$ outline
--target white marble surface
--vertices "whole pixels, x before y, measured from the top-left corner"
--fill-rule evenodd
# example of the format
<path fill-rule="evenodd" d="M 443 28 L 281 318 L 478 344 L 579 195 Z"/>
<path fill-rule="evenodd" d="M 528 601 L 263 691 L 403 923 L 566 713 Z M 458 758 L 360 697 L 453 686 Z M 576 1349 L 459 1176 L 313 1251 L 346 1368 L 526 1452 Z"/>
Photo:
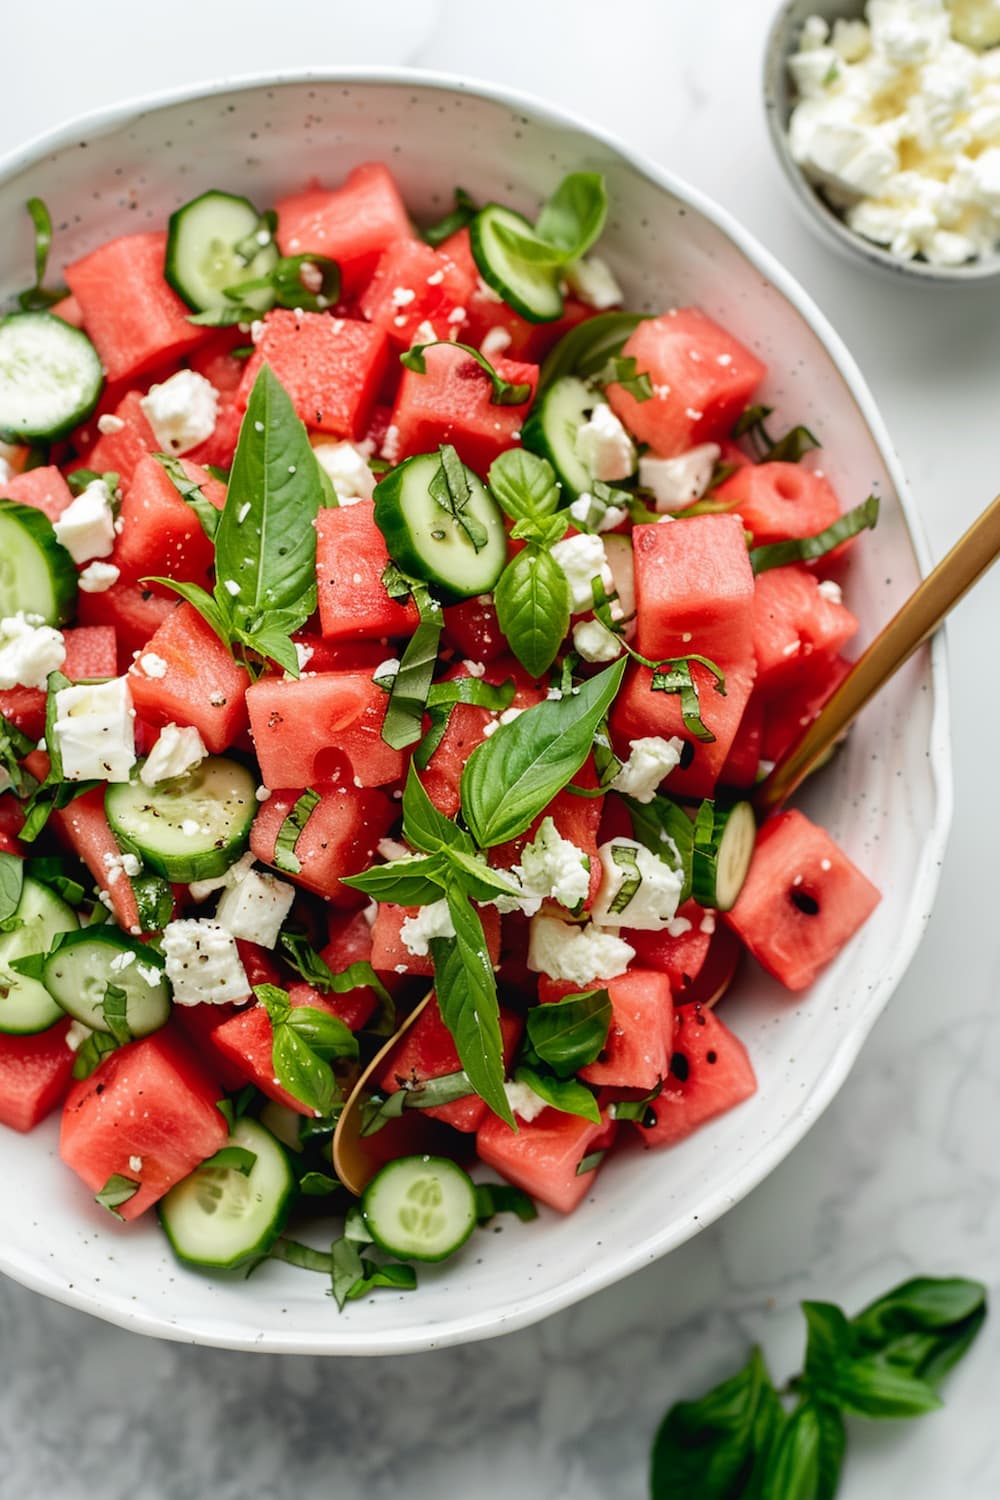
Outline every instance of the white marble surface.
<path fill-rule="evenodd" d="M 829 1298 L 853 1307 L 908 1273 L 961 1271 L 995 1284 L 1000 1244 L 1000 1159 L 997 1152 L 1000 930 L 989 912 L 996 877 L 989 861 L 1000 820 L 994 757 L 1000 724 L 993 666 L 1000 574 L 963 605 L 951 626 L 957 813 L 936 912 L 919 955 L 839 1098 L 792 1157 L 730 1216 L 659 1265 L 536 1328 L 488 1344 L 383 1363 L 245 1356 L 158 1343 L 123 1334 L 4 1282 L 0 1287 L 0 1494 L 26 1500 L 78 1500 L 97 1492 L 108 1500 L 238 1500 L 297 1492 L 384 1500 L 474 1493 L 483 1500 L 635 1500 L 644 1495 L 647 1448 L 661 1410 L 733 1369 L 752 1340 L 762 1340 L 779 1376 L 800 1356 L 799 1297 Z M 936 291 L 885 281 L 839 260 L 799 224 L 767 145 L 759 97 L 759 59 L 771 0 L 533 0 L 378 0 L 363 12 L 329 0 L 303 0 L 282 12 L 260 0 L 243 0 L 238 13 L 179 0 L 155 11 L 118 0 L 52 0 L 43 21 L 27 6 L 5 14 L 0 150 L 85 108 L 173 83 L 305 62 L 406 62 L 487 77 L 539 92 L 608 126 L 728 204 L 802 280 L 842 332 L 869 378 L 902 454 L 937 557 L 997 488 L 1000 291 Z M 899 1492 L 914 1500 L 986 1500 L 1000 1493 L 1000 1443 L 993 1399 L 1000 1376 L 1000 1324 L 993 1324 L 948 1387 L 946 1410 L 917 1424 L 853 1430 L 842 1500 Z"/>

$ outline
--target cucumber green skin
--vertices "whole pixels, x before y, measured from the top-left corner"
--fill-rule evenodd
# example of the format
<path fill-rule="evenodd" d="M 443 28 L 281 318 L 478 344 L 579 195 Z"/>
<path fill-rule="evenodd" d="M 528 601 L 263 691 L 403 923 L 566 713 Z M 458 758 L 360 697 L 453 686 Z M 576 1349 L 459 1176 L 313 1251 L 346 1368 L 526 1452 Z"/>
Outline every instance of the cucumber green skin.
<path fill-rule="evenodd" d="M 0 1000 L 0 1034 L 29 1035 L 45 1031 L 65 1018 L 65 1013 L 41 981 L 15 975 L 17 986 L 14 1002 L 17 1006 L 16 993 L 21 992 L 20 1015 L 4 1015 L 5 1000 Z M 27 921 L 39 921 L 38 937 L 40 945 L 35 951 L 45 952 L 58 932 L 69 932 L 76 929 L 78 920 L 74 911 L 48 888 L 26 876 L 15 916 L 25 916 L 25 907 L 35 907 L 35 915 Z M 24 927 L 0 935 L 0 965 L 8 958 L 27 957 L 31 950 L 31 944 L 24 946 Z"/>
<path fill-rule="evenodd" d="M 535 323 L 552 322 L 562 316 L 564 309 L 563 299 L 558 287 L 558 275 L 553 271 L 550 293 L 546 299 L 546 277 L 539 275 L 540 295 L 536 302 L 527 301 L 503 276 L 496 263 L 506 257 L 506 252 L 490 253 L 489 236 L 491 216 L 497 214 L 517 221 L 529 234 L 533 230 L 530 222 L 521 215 L 501 205 L 489 203 L 469 223 L 470 247 L 479 272 L 486 284 L 502 298 L 505 303 L 526 320 Z"/>
<path fill-rule="evenodd" d="M 627 339 L 637 326 L 652 315 L 609 310 L 586 319 L 569 330 L 547 354 L 540 370 L 538 388 L 539 397 L 557 380 L 566 375 L 575 375 L 581 378 L 593 377 L 601 370 L 610 356 L 620 354 Z"/>
<path fill-rule="evenodd" d="M 549 460 L 561 482 L 567 499 L 571 500 L 590 489 L 594 481 L 588 470 L 574 455 L 575 431 L 585 420 L 583 412 L 602 402 L 600 396 L 575 376 L 564 376 L 552 384 L 535 403 L 531 413 L 523 425 L 521 441 L 524 447 Z M 569 420 L 574 424 L 572 438 L 559 428 Z"/>
<path fill-rule="evenodd" d="M 169 217 L 163 277 L 188 306 L 198 312 L 234 304 L 221 290 L 212 300 L 196 297 L 183 271 L 183 261 L 190 252 L 183 241 L 190 230 L 188 222 L 192 211 L 214 199 L 226 200 L 228 204 L 243 207 L 247 210 L 247 234 L 251 233 L 261 215 L 248 198 L 211 189 L 185 204 Z M 272 269 L 278 258 L 278 249 L 273 244 L 266 247 L 243 268 L 235 268 L 231 285 L 252 280 Z M 263 312 L 273 305 L 274 295 L 268 288 L 245 294 L 245 304 L 257 311 Z"/>
<path fill-rule="evenodd" d="M 478 555 L 468 543 L 468 568 L 478 570 L 474 580 L 461 584 L 453 574 L 446 576 L 429 562 L 426 553 L 436 545 L 432 540 L 422 543 L 414 535 L 412 527 L 420 518 L 411 516 L 411 510 L 425 504 L 440 517 L 442 527 L 457 525 L 427 494 L 426 485 L 440 464 L 437 453 L 415 455 L 405 460 L 377 484 L 374 494 L 374 518 L 385 540 L 389 555 L 403 571 L 430 584 L 446 604 L 492 591 L 507 563 L 507 539 L 501 510 L 480 479 L 466 466 L 465 473 L 473 493 L 469 511 L 493 533 L 485 548 Z"/>
<path fill-rule="evenodd" d="M 147 788 L 137 779 L 143 762 L 137 762 L 128 783 L 109 784 L 105 796 L 105 812 L 116 839 L 123 851 L 136 854 L 149 869 L 170 881 L 183 883 L 216 877 L 224 873 L 246 849 L 254 816 L 258 808 L 255 796 L 255 779 L 243 767 L 225 757 L 210 756 L 203 762 L 193 775 L 209 771 L 215 764 L 225 762 L 237 768 L 247 785 L 242 817 L 233 821 L 222 847 L 210 847 L 174 853 L 152 843 L 137 830 L 133 812 L 136 802 L 149 807 L 173 799 L 181 789 L 181 782 L 168 784 L 171 791 L 166 792 L 161 788 Z"/>
<path fill-rule="evenodd" d="M 119 972 L 111 970 L 110 962 L 115 953 L 133 952 L 137 961 L 161 971 L 161 981 L 155 990 L 140 979 L 146 993 L 143 997 L 144 1021 L 137 1025 L 132 1008 L 127 1006 L 126 1019 L 133 1037 L 137 1039 L 151 1034 L 165 1025 L 171 1014 L 171 998 L 163 961 L 155 949 L 131 939 L 112 926 L 106 925 L 80 929 L 67 935 L 45 965 L 44 983 L 64 1012 L 93 1030 L 110 1033 L 99 1006 L 89 1000 L 83 987 L 75 984 L 71 974 L 63 975 L 64 959 L 76 948 L 102 946 L 114 951 L 108 953 L 107 982 L 117 985 L 131 997 L 131 966 Z"/>
<path fill-rule="evenodd" d="M 40 510 L 0 497 L 0 609 L 5 617 L 20 610 L 40 616 L 46 625 L 63 626 L 75 617 L 78 596 L 77 569 L 68 551 L 58 542 L 51 522 Z M 23 563 L 19 567 L 14 560 L 17 547 L 30 546 L 37 555 L 40 576 L 26 577 Z"/>
<path fill-rule="evenodd" d="M 100 360 L 94 345 L 85 333 L 48 311 L 24 311 L 10 313 L 0 321 L 0 353 L 6 336 L 12 329 L 16 338 L 17 326 L 27 320 L 59 325 L 60 336 L 78 348 L 81 363 L 86 365 L 90 383 L 85 395 L 56 422 L 34 425 L 19 420 L 16 414 L 7 412 L 0 405 L 0 433 L 27 441 L 54 441 L 64 437 L 91 415 L 99 400 L 104 384 L 104 375 Z"/>
<path fill-rule="evenodd" d="M 209 1269 L 233 1269 L 266 1254 L 282 1232 L 297 1191 L 296 1181 L 285 1150 L 271 1134 L 257 1122 L 243 1117 L 233 1127 L 228 1144 L 240 1145 L 257 1153 L 259 1159 L 249 1173 L 248 1184 L 251 1191 L 261 1186 L 253 1181 L 265 1158 L 278 1180 L 271 1194 L 273 1200 L 266 1223 L 257 1234 L 241 1240 L 233 1233 L 237 1247 L 214 1255 L 202 1246 L 195 1248 L 185 1232 L 185 1221 L 188 1215 L 203 1213 L 192 1200 L 196 1197 L 198 1168 L 169 1191 L 157 1206 L 160 1221 L 174 1254 L 186 1266 Z M 232 1234 L 228 1226 L 220 1231 L 220 1238 Z"/>
<path fill-rule="evenodd" d="M 475 1191 L 472 1183 L 462 1169 L 448 1158 L 428 1157 L 405 1157 L 392 1160 L 382 1167 L 365 1189 L 362 1199 L 362 1208 L 365 1224 L 376 1246 L 385 1252 L 410 1261 L 415 1260 L 427 1263 L 437 1263 L 450 1257 L 466 1243 L 476 1226 Z M 378 1204 L 379 1196 L 393 1176 L 401 1176 L 410 1169 L 410 1165 L 416 1159 L 425 1171 L 437 1169 L 443 1175 L 457 1182 L 459 1174 L 467 1181 L 469 1199 L 467 1221 L 439 1252 L 431 1253 L 414 1248 L 410 1241 L 395 1241 L 378 1227 L 382 1216 Z"/>
<path fill-rule="evenodd" d="M 752 811 L 749 803 L 743 802 L 724 807 L 707 800 L 699 808 L 694 825 L 691 868 L 691 896 L 703 907 L 723 912 L 731 910 L 737 899 L 748 869 L 753 848 L 753 839 L 749 841 L 747 858 L 739 883 L 728 892 L 719 892 L 720 878 L 726 835 L 735 814 L 739 818 L 741 827 L 746 827 L 746 819 L 750 819 L 749 828 L 754 827 Z"/>

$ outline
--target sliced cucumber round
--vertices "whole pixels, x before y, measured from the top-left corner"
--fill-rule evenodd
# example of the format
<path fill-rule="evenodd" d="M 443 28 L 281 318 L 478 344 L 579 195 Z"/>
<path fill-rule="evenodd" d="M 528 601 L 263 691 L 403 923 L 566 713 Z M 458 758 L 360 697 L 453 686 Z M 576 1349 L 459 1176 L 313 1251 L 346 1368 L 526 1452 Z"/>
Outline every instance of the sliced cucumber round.
<path fill-rule="evenodd" d="M 406 572 L 442 591 L 452 601 L 492 591 L 507 561 L 507 539 L 502 512 L 484 484 L 468 467 L 462 466 L 470 495 L 460 515 L 454 514 L 435 499 L 431 489 L 443 467 L 439 452 L 417 455 L 406 460 L 379 482 L 374 491 L 374 515 L 393 560 Z"/>
<path fill-rule="evenodd" d="M 245 850 L 257 805 L 255 779 L 244 766 L 226 757 L 210 756 L 187 774 L 149 789 L 139 779 L 142 762 L 136 764 L 129 782 L 109 785 L 104 801 L 109 824 L 122 848 L 138 854 L 145 865 L 168 880 L 181 883 L 221 876 Z"/>
<path fill-rule="evenodd" d="M 556 266 L 522 260 L 505 246 L 497 232 L 498 227 L 506 227 L 519 234 L 533 236 L 534 232 L 531 223 L 517 212 L 497 204 L 488 204 L 474 217 L 469 226 L 471 251 L 483 280 L 514 310 L 530 322 L 552 321 L 562 316 L 564 305 L 559 286 L 559 270 Z"/>
<path fill-rule="evenodd" d="M 99 356 L 87 335 L 48 311 L 12 312 L 0 322 L 0 430 L 20 439 L 52 441 L 64 436 L 90 415 L 100 396 L 104 378 Z"/>
<path fill-rule="evenodd" d="M 225 289 L 269 275 L 277 263 L 280 252 L 271 238 L 250 255 L 262 222 L 259 212 L 248 199 L 211 189 L 175 211 L 169 219 L 164 273 L 167 281 L 189 306 L 199 311 L 236 304 L 225 296 Z M 239 302 L 257 311 L 265 311 L 274 304 L 274 290 L 269 286 L 242 294 Z"/>
<path fill-rule="evenodd" d="M 84 928 L 66 936 L 46 962 L 43 979 L 46 988 L 66 1013 L 93 1030 L 113 1034 L 119 1041 L 146 1036 L 164 1026 L 171 1012 L 170 987 L 161 955 L 151 948 L 129 938 L 111 925 Z M 124 993 L 115 1021 L 108 1020 L 109 987 Z M 130 1037 L 120 1035 L 126 1029 Z"/>
<path fill-rule="evenodd" d="M 260 1123 L 243 1117 L 233 1127 L 228 1143 L 253 1153 L 257 1159 L 246 1173 L 236 1167 L 202 1165 L 168 1192 L 158 1206 L 159 1217 L 175 1255 L 182 1261 L 194 1266 L 218 1269 L 234 1268 L 258 1256 L 266 1254 L 283 1229 L 295 1191 L 295 1179 L 284 1149 Z"/>
<path fill-rule="evenodd" d="M 743 886 L 753 853 L 756 836 L 756 823 L 751 803 L 744 801 L 725 807 L 707 800 L 702 803 L 694 822 L 691 873 L 691 895 L 701 906 L 727 912 L 735 903 Z"/>
<path fill-rule="evenodd" d="M 21 611 L 40 617 L 43 623 L 58 627 L 73 618 L 77 601 L 77 569 L 69 552 L 58 542 L 51 522 L 41 511 L 0 497 L 0 617 L 7 618 Z"/>
<path fill-rule="evenodd" d="M 564 376 L 552 384 L 537 401 L 523 427 L 522 442 L 525 447 L 549 460 L 562 483 L 568 499 L 572 499 L 589 490 L 593 484 L 593 476 L 577 454 L 577 434 L 595 407 L 604 401 L 589 384 L 574 376 Z"/>
<path fill-rule="evenodd" d="M 26 875 L 23 882 L 20 900 L 13 917 L 21 924 L 0 935 L 0 1032 L 15 1034 L 30 1034 L 46 1030 L 64 1017 L 64 1012 L 43 982 L 20 974 L 10 967 L 11 960 L 46 953 L 59 934 L 73 931 L 79 926 L 75 912 L 48 887 Z"/>
<path fill-rule="evenodd" d="M 362 1202 L 363 1217 L 375 1244 L 389 1253 L 409 1260 L 440 1261 L 458 1250 L 469 1238 L 476 1223 L 475 1187 L 466 1173 L 446 1157 L 412 1156 L 394 1160 L 384 1166 L 366 1188 Z"/>

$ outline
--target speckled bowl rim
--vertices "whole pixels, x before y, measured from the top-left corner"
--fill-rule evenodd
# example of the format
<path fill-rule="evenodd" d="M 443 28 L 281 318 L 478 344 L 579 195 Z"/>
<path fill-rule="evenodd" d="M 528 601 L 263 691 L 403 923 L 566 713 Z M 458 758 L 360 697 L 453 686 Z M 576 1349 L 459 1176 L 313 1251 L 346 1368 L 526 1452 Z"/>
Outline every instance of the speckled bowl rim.
<path fill-rule="evenodd" d="M 108 1305 L 97 1295 L 64 1283 L 38 1262 L 0 1244 L 0 1270 L 33 1291 L 127 1329 L 180 1342 L 262 1352 L 373 1356 L 416 1352 L 477 1341 L 529 1326 L 619 1281 L 681 1245 L 740 1201 L 786 1158 L 836 1096 L 862 1046 L 914 954 L 933 903 L 952 814 L 952 790 L 946 645 L 942 631 L 930 643 L 930 672 L 935 698 L 927 749 L 935 793 L 934 814 L 926 829 L 922 861 L 914 873 L 898 944 L 885 955 L 883 977 L 875 983 L 863 1017 L 840 1041 L 821 1081 L 736 1182 L 706 1193 L 698 1215 L 653 1233 L 548 1291 L 513 1296 L 506 1310 L 475 1310 L 420 1331 L 403 1333 L 325 1330 L 312 1337 L 255 1334 L 252 1325 L 202 1328 L 137 1309 Z M 420 87 L 477 96 L 555 126 L 575 128 L 601 143 L 657 187 L 684 200 L 722 232 L 754 268 L 772 283 L 825 347 L 879 449 L 896 492 L 919 568 L 926 573 L 930 559 L 924 533 L 893 445 L 862 374 L 839 335 L 801 286 L 763 246 L 722 207 L 608 132 L 531 94 L 488 82 L 420 69 L 352 67 L 242 75 L 156 93 L 84 115 L 37 137 L 0 160 L 0 177 L 24 168 L 68 144 L 122 125 L 137 115 L 231 91 L 310 83 Z"/>

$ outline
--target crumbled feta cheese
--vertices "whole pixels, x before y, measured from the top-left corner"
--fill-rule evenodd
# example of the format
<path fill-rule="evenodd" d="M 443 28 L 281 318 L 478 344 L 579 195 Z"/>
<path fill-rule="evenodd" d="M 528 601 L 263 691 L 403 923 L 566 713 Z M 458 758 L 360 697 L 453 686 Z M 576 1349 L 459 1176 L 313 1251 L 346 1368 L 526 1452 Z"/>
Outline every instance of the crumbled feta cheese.
<path fill-rule="evenodd" d="M 657 510 L 663 512 L 684 507 L 700 499 L 707 489 L 716 465 L 721 455 L 721 450 L 717 444 L 706 442 L 672 458 L 663 458 L 651 453 L 643 455 L 639 461 L 639 484 L 653 493 Z"/>
<path fill-rule="evenodd" d="M 583 529 L 600 532 L 611 531 L 627 519 L 628 512 L 625 507 L 597 501 L 589 492 L 584 491 L 569 505 L 569 512 L 577 526 Z"/>
<path fill-rule="evenodd" d="M 651 802 L 661 781 L 679 764 L 684 742 L 678 736 L 667 740 L 657 735 L 637 739 L 632 742 L 629 757 L 611 783 L 613 790 L 630 796 L 641 804 Z"/>
<path fill-rule="evenodd" d="M 184 775 L 200 763 L 209 754 L 197 728 L 192 726 L 180 726 L 175 723 L 168 723 L 163 729 L 139 772 L 139 779 L 145 785 L 151 787 Z"/>
<path fill-rule="evenodd" d="M 73 1020 L 68 1028 L 64 1038 L 65 1044 L 70 1051 L 77 1052 L 80 1048 L 93 1034 L 93 1029 L 78 1020 Z"/>
<path fill-rule="evenodd" d="M 560 834 L 551 815 L 542 820 L 535 838 L 523 847 L 519 864 L 514 867 L 515 874 L 529 898 L 537 898 L 536 911 L 542 899 L 552 899 L 572 911 L 578 910 L 590 892 L 590 861 L 586 852 Z"/>
<path fill-rule="evenodd" d="M 594 480 L 608 482 L 627 478 L 634 472 L 636 465 L 636 450 L 631 438 L 608 403 L 603 401 L 596 404 L 589 419 L 577 429 L 575 444 L 576 456 Z"/>
<path fill-rule="evenodd" d="M 576 614 L 592 611 L 594 603 L 593 578 L 600 577 L 606 590 L 610 592 L 614 589 L 614 580 L 608 564 L 604 543 L 600 536 L 593 534 L 579 534 L 556 542 L 551 549 L 551 554 L 566 576 L 569 585 L 571 613 Z"/>
<path fill-rule="evenodd" d="M 499 325 L 488 330 L 480 343 L 480 352 L 487 358 L 491 358 L 496 355 L 501 355 L 510 346 L 512 339 L 511 332 Z"/>
<path fill-rule="evenodd" d="M 141 1156 L 137 1155 L 130 1155 L 128 1162 L 130 1170 L 136 1173 L 141 1173 L 143 1166 L 143 1160 Z"/>
<path fill-rule="evenodd" d="M 178 1005 L 217 1004 L 246 999 L 252 992 L 233 935 L 216 920 L 187 918 L 167 923 L 163 931 L 162 944 L 167 976 L 173 988 L 173 1000 Z"/>
<path fill-rule="evenodd" d="M 53 523 L 56 538 L 79 566 L 92 559 L 106 557 L 112 552 L 115 539 L 114 517 L 111 495 L 103 479 L 97 479 L 88 484 Z"/>
<path fill-rule="evenodd" d="M 599 852 L 603 872 L 601 885 L 594 903 L 592 914 L 594 921 L 606 927 L 624 927 L 653 931 L 663 930 L 674 917 L 679 902 L 682 886 L 682 876 L 657 855 L 635 840 L 619 838 L 600 845 Z M 612 910 L 624 887 L 637 873 L 640 878 L 639 886 L 621 912 Z M 615 857 L 615 850 L 631 850 L 627 864 L 620 863 Z"/>
<path fill-rule="evenodd" d="M 313 450 L 315 457 L 331 481 L 340 505 L 348 505 L 372 499 L 376 481 L 364 454 L 360 452 L 357 446 L 349 441 L 335 442 L 324 441 L 315 444 Z"/>
<path fill-rule="evenodd" d="M 621 305 L 624 299 L 624 294 L 612 272 L 604 260 L 596 256 L 573 262 L 565 268 L 565 279 L 569 288 L 579 300 L 596 310 L 604 310 Z"/>
<path fill-rule="evenodd" d="M 411 857 L 412 851 L 404 844 L 389 837 L 381 838 L 376 847 L 378 853 L 381 858 L 388 862 Z"/>
<path fill-rule="evenodd" d="M 112 782 L 126 782 L 136 758 L 134 744 L 134 711 L 127 679 L 120 677 L 98 684 L 78 684 L 59 690 L 55 696 L 56 719 L 54 729 L 62 760 L 64 778 L 69 781 L 96 779 Z"/>
<path fill-rule="evenodd" d="M 0 689 L 7 690 L 17 686 L 46 688 L 48 673 L 61 669 L 66 655 L 64 638 L 58 630 L 40 623 L 40 617 L 18 611 L 15 615 L 0 619 Z"/>
<path fill-rule="evenodd" d="M 391 301 L 393 306 L 398 309 L 407 306 L 415 300 L 416 293 L 413 289 L 398 286 L 393 289 L 391 296 Z"/>
<path fill-rule="evenodd" d="M 139 404 L 153 430 L 157 442 L 164 451 L 177 455 L 185 453 L 210 437 L 216 424 L 220 394 L 207 378 L 193 370 L 181 369 L 160 384 L 154 384 Z"/>
<path fill-rule="evenodd" d="M 147 652 L 139 657 L 138 663 L 144 674 L 149 678 L 160 679 L 165 677 L 168 668 L 166 660 L 154 652 Z"/>
<path fill-rule="evenodd" d="M 574 648 L 582 659 L 591 663 L 609 662 L 615 660 L 623 651 L 622 640 L 597 619 L 579 621 L 574 624 L 572 633 Z"/>
<path fill-rule="evenodd" d="M 219 901 L 214 919 L 235 938 L 255 943 L 266 948 L 275 948 L 281 928 L 295 899 L 295 890 L 292 885 L 271 875 L 251 870 L 239 883 L 225 889 Z"/>
<path fill-rule="evenodd" d="M 539 915 L 531 920 L 527 963 L 531 970 L 584 986 L 598 979 L 610 979 L 624 972 L 635 955 L 635 949 L 616 934 L 592 924 L 578 926 L 556 919 Z"/>
<path fill-rule="evenodd" d="M 479 679 L 484 677 L 486 668 L 484 664 L 467 659 L 464 659 L 462 664 L 469 676 Z"/>
<path fill-rule="evenodd" d="M 835 580 L 829 579 L 820 581 L 818 585 L 818 592 L 828 601 L 835 604 L 841 604 L 843 596 L 841 586 Z"/>
<path fill-rule="evenodd" d="M 111 413 L 104 413 L 98 417 L 97 424 L 99 432 L 103 435 L 113 435 L 123 430 L 126 424 L 123 419 Z"/>
<path fill-rule="evenodd" d="M 545 1100 L 526 1084 L 508 1080 L 504 1085 L 504 1090 L 512 1112 L 526 1123 L 530 1123 L 548 1107 Z"/>
<path fill-rule="evenodd" d="M 239 860 L 230 865 L 222 875 L 191 882 L 189 886 L 189 894 L 194 902 L 201 902 L 217 891 L 239 884 L 251 872 L 256 858 L 251 851 L 247 851 Z"/>
<path fill-rule="evenodd" d="M 397 464 L 399 457 L 400 435 L 398 427 L 394 424 L 390 424 L 387 428 L 382 443 L 381 455 L 385 461 L 391 464 Z M 434 335 L 432 330 L 431 341 L 433 341 Z"/>
<path fill-rule="evenodd" d="M 270 799 L 272 793 L 271 789 L 263 785 L 256 787 L 255 796 L 255 800 L 259 803 L 263 803 Z"/>
<path fill-rule="evenodd" d="M 105 592 L 119 580 L 120 570 L 116 565 L 96 560 L 89 563 L 78 575 L 78 586 L 84 593 L 96 593 Z"/>
<path fill-rule="evenodd" d="M 456 935 L 446 900 L 442 899 L 420 908 L 416 916 L 404 918 L 400 928 L 400 937 L 407 951 L 415 956 L 428 956 L 430 940 L 437 938 L 450 938 Z"/>

